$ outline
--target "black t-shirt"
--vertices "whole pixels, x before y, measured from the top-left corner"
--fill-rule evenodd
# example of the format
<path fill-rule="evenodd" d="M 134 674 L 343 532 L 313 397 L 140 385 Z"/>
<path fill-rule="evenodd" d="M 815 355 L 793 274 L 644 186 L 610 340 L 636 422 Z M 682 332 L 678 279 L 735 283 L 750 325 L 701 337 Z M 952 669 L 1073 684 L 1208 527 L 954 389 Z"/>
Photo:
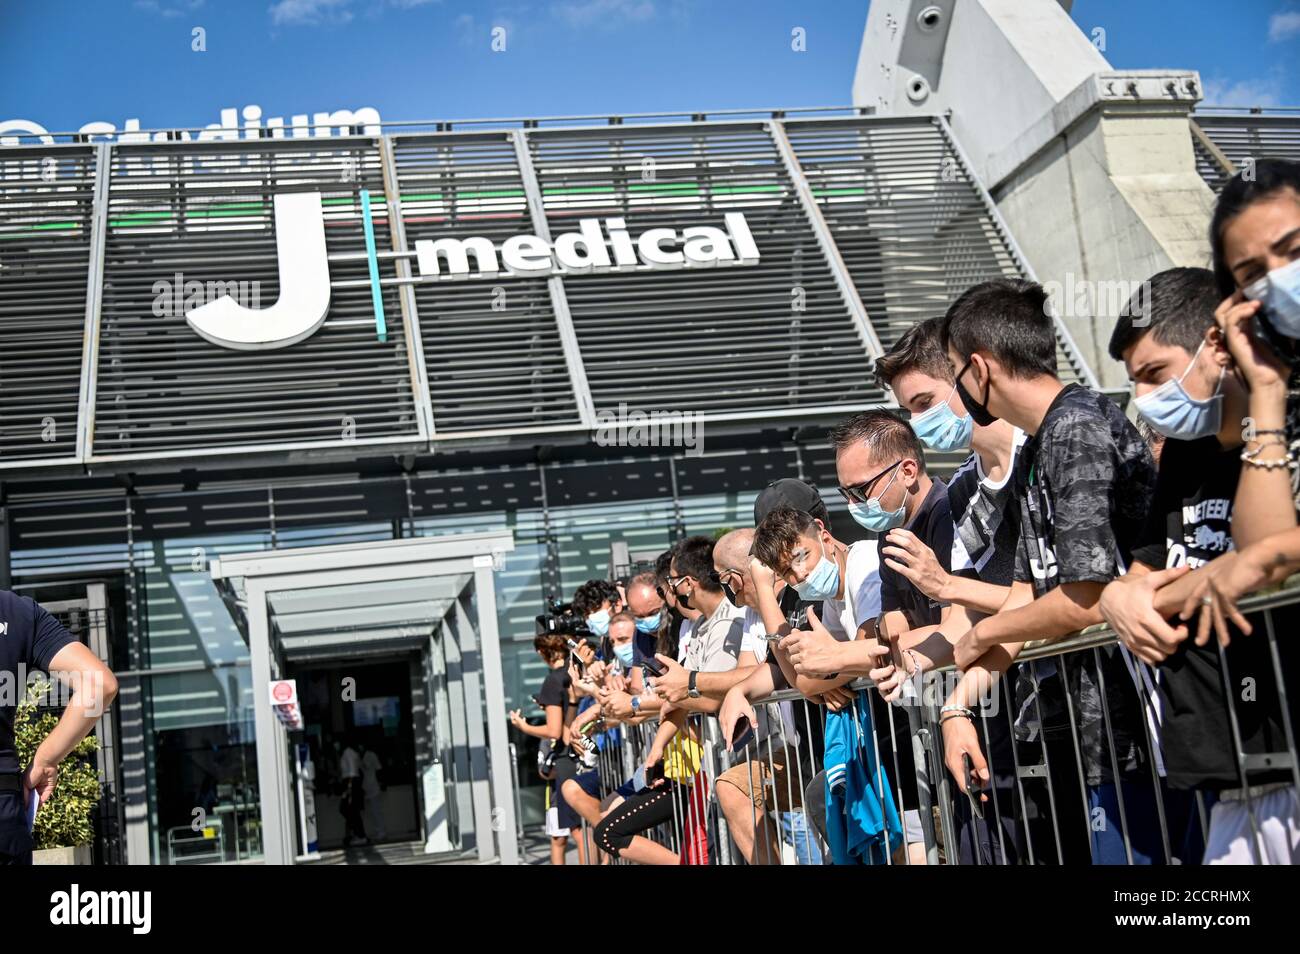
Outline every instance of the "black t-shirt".
<path fill-rule="evenodd" d="M 909 723 L 906 709 L 885 702 L 876 691 L 868 694 L 877 738 L 893 784 L 901 789 L 903 809 L 914 810 L 919 805 Z M 932 480 L 932 487 L 905 527 L 931 548 L 940 564 L 948 570 L 952 551 L 953 527 L 945 482 L 937 478 Z M 907 580 L 887 565 L 882 554 L 879 567 L 881 603 L 881 614 L 901 610 L 907 614 L 910 628 L 937 624 L 946 605 L 929 599 Z M 887 534 L 881 534 L 878 546 L 884 548 Z M 892 777 L 896 769 L 898 778 Z"/>
<path fill-rule="evenodd" d="M 1200 648 L 1189 638 L 1159 666 L 1157 685 L 1161 706 L 1163 751 L 1168 781 L 1173 788 L 1233 789 L 1242 785 L 1234 756 L 1235 748 L 1225 686 L 1225 662 L 1244 752 L 1251 755 L 1287 751 L 1277 680 L 1262 612 L 1248 616 L 1255 630 L 1249 637 L 1234 629 L 1231 643 L 1222 656 L 1216 639 Z M 1242 466 L 1238 449 L 1224 450 L 1214 437 L 1193 441 L 1165 441 L 1152 511 L 1132 557 L 1154 569 L 1185 565 L 1199 567 L 1233 548 L 1230 525 L 1232 506 Z M 1284 605 L 1272 613 L 1285 686 L 1300 687 L 1300 672 L 1290 636 L 1300 627 L 1300 609 Z M 1292 780 L 1289 769 L 1249 773 L 1248 785 Z M 1288 699 L 1291 722 L 1298 725 L 1294 687 Z"/>
<path fill-rule="evenodd" d="M 534 698 L 541 707 L 560 706 L 562 710 L 562 717 L 567 716 L 567 710 L 569 703 L 569 690 L 571 686 L 571 680 L 566 666 L 549 670 L 539 690 Z"/>
<path fill-rule="evenodd" d="M 1150 507 L 1156 476 L 1154 461 L 1145 442 L 1116 405 L 1104 395 L 1078 385 L 1068 385 L 1055 398 L 1036 433 L 1027 443 L 1015 478 L 1020 511 L 1020 540 L 1015 563 L 1015 580 L 1032 583 L 1037 598 L 1070 581 L 1107 583 L 1125 572 Z M 1062 690 L 1061 671 L 1074 706 L 1081 753 L 1089 785 L 1112 779 L 1102 687 L 1121 774 L 1148 770 L 1144 708 L 1134 683 L 1142 665 L 1116 644 L 1034 663 L 1042 686 L 1037 708 L 1041 710 L 1043 729 L 1048 739 L 1070 737 L 1070 718 Z M 1021 684 L 1016 695 L 1028 699 L 1031 689 Z"/>
<path fill-rule="evenodd" d="M 0 590 L 0 773 L 13 774 L 23 770 L 18 761 L 14 732 L 14 721 L 17 705 L 25 691 L 27 674 L 33 670 L 47 671 L 52 659 L 61 649 L 76 640 L 59 621 L 33 600 L 4 590 Z"/>
<path fill-rule="evenodd" d="M 930 490 L 905 527 L 931 548 L 941 566 L 947 571 L 950 567 L 954 529 L 948 498 L 947 487 L 942 480 L 934 478 Z M 907 614 L 910 628 L 939 624 L 945 604 L 932 600 L 913 586 L 909 581 L 887 565 L 885 556 L 881 555 L 879 570 L 882 614 L 901 610 Z M 887 534 L 880 534 L 878 545 L 881 549 L 889 545 L 886 541 Z"/>
<path fill-rule="evenodd" d="M 562 725 L 568 722 L 569 696 L 571 681 L 566 666 L 549 670 L 534 698 L 543 709 L 550 706 L 560 706 Z M 553 741 L 542 740 L 543 751 L 547 750 L 546 746 L 553 746 L 560 743 Z M 572 754 L 566 745 L 563 755 Z"/>

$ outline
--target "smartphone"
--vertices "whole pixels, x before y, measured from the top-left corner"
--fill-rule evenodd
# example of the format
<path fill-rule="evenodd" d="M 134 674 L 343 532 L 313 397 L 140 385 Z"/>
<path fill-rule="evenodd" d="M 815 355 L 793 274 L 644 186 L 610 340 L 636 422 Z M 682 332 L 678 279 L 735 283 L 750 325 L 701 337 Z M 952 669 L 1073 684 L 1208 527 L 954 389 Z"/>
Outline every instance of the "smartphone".
<path fill-rule="evenodd" d="M 645 769 L 645 783 L 647 788 L 652 787 L 655 782 L 664 778 L 664 772 L 662 760 L 654 765 Z"/>
<path fill-rule="evenodd" d="M 899 660 L 895 658 L 894 646 L 885 627 L 878 624 L 876 628 L 876 637 L 877 645 L 884 648 L 888 651 L 887 655 L 879 660 L 881 666 L 888 664 L 898 666 Z"/>
<path fill-rule="evenodd" d="M 667 670 L 656 658 L 650 657 L 643 657 L 641 664 L 646 671 L 652 676 L 658 677 L 666 674 Z"/>
<path fill-rule="evenodd" d="M 736 735 L 730 746 L 730 751 L 734 753 L 740 752 L 753 739 L 755 734 L 753 730 L 749 725 L 747 721 L 737 722 L 735 729 Z"/>
<path fill-rule="evenodd" d="M 965 777 L 965 793 L 970 801 L 972 811 L 975 817 L 983 820 L 984 814 L 983 801 L 981 797 L 982 784 L 974 772 L 973 765 L 969 753 L 963 753 L 963 769 Z"/>

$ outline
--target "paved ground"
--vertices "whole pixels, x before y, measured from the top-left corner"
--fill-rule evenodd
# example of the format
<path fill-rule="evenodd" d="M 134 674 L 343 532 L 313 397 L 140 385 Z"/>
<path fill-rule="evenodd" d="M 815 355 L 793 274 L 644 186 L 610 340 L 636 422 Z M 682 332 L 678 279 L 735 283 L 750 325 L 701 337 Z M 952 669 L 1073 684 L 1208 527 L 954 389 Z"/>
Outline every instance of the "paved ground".
<path fill-rule="evenodd" d="M 321 852 L 320 859 L 303 863 L 318 865 L 369 865 L 480 864 L 476 852 L 434 854 L 424 854 L 422 841 L 392 843 Z M 521 862 L 525 864 L 549 864 L 549 840 L 540 829 L 531 829 L 520 841 Z M 577 864 L 576 852 L 571 841 L 567 859 L 568 864 Z"/>

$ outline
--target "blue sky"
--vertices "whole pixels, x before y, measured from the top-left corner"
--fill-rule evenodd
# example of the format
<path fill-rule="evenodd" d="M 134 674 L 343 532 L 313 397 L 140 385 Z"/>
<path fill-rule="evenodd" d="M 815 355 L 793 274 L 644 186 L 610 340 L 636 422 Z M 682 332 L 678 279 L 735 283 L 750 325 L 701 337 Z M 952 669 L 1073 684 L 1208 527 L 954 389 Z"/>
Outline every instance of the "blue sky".
<path fill-rule="evenodd" d="M 868 2 L 735 0 L 82 0 L 0 0 L 0 121 L 21 117 L 53 130 L 69 130 L 96 119 L 121 127 L 126 118 L 140 118 L 142 128 L 200 126 L 219 121 L 219 109 L 257 103 L 267 117 L 372 105 L 387 120 L 847 104 Z M 1086 34 L 1105 30 L 1105 54 L 1116 67 L 1183 67 L 1200 69 L 1211 100 L 1236 105 L 1300 105 L 1300 0 L 1178 0 L 1077 0 L 1072 15 Z M 806 31 L 806 52 L 791 51 L 791 30 Z M 505 52 L 491 50 L 494 25 L 505 28 Z M 192 51 L 192 29 L 204 29 L 207 52 Z"/>

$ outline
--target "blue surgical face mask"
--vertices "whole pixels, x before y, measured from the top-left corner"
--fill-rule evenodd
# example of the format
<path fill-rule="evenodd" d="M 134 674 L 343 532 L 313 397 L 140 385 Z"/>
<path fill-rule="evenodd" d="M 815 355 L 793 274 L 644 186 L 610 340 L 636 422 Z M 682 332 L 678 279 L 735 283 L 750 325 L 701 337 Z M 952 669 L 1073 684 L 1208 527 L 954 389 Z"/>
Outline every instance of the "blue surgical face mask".
<path fill-rule="evenodd" d="M 911 425 L 918 438 L 928 447 L 937 451 L 950 451 L 969 447 L 973 428 L 973 418 L 968 415 L 962 416 L 953 411 L 950 405 L 951 393 L 949 397 L 911 419 Z"/>
<path fill-rule="evenodd" d="M 1135 404 L 1138 411 L 1151 427 L 1166 438 L 1181 440 L 1193 440 L 1217 434 L 1221 427 L 1223 398 L 1221 389 L 1224 372 L 1222 367 L 1213 395 L 1205 399 L 1194 399 L 1186 392 L 1182 382 L 1195 365 L 1205 345 L 1203 340 L 1184 372 L 1176 379 L 1170 379 L 1150 392 L 1136 399 Z"/>
<path fill-rule="evenodd" d="M 651 615 L 643 618 L 637 618 L 635 622 L 635 627 L 637 631 L 644 634 L 648 634 L 656 632 L 659 628 L 662 611 L 658 611 Z"/>
<path fill-rule="evenodd" d="M 829 599 L 835 597 L 839 590 L 840 578 L 838 563 L 834 560 L 826 558 L 824 548 L 817 564 L 804 580 L 794 585 L 794 589 L 802 599 L 812 601 Z"/>
<path fill-rule="evenodd" d="M 586 617 L 587 626 L 592 633 L 598 636 L 605 636 L 608 632 L 609 624 L 611 616 L 607 610 L 602 609 Z"/>
<path fill-rule="evenodd" d="M 849 500 L 848 507 L 851 517 L 863 528 L 873 532 L 883 533 L 902 525 L 906 520 L 905 499 L 895 511 L 886 512 L 882 508 L 878 497 L 869 498 L 864 504 Z M 879 495 L 883 496 L 896 477 L 900 466 Z"/>
<path fill-rule="evenodd" d="M 614 653 L 618 660 L 625 667 L 632 667 L 634 656 L 634 644 L 630 641 L 627 643 L 613 646 Z"/>
<path fill-rule="evenodd" d="M 1248 299 L 1262 302 L 1261 315 L 1278 333 L 1292 339 L 1300 339 L 1300 259 L 1271 271 L 1264 277 L 1243 288 L 1243 294 Z"/>

